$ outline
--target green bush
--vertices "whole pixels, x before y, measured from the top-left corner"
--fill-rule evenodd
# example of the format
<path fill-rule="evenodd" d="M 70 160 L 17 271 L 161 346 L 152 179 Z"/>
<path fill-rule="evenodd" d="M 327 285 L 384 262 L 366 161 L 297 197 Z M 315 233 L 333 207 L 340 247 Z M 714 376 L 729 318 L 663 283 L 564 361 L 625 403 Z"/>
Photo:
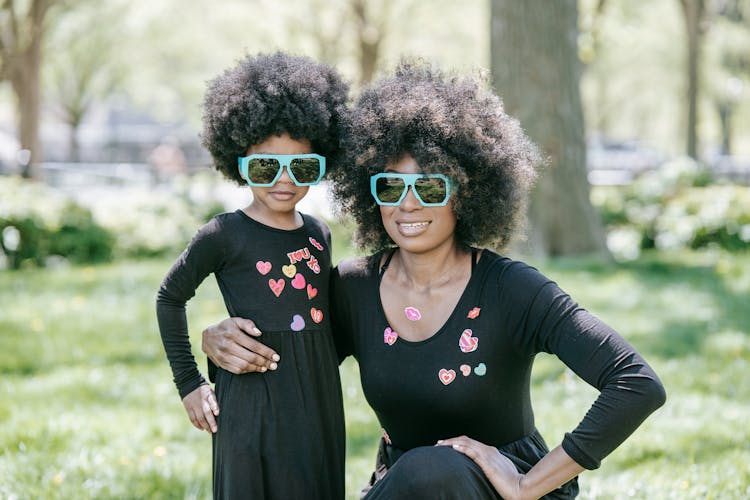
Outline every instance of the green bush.
<path fill-rule="evenodd" d="M 592 190 L 592 202 L 597 206 L 608 229 L 608 245 L 615 256 L 625 259 L 636 258 L 640 250 L 649 248 L 668 249 L 717 247 L 733 251 L 750 249 L 750 186 L 710 184 L 708 172 L 690 159 L 679 159 L 664 165 L 657 170 L 644 174 L 626 187 L 597 187 Z"/>
<path fill-rule="evenodd" d="M 43 266 L 53 258 L 58 257 L 79 263 L 108 261 L 112 256 L 114 239 L 111 233 L 96 223 L 90 210 L 77 204 L 56 190 L 41 183 L 28 181 L 15 177 L 0 177 L 0 246 L 8 267 L 15 269 L 28 265 Z"/>

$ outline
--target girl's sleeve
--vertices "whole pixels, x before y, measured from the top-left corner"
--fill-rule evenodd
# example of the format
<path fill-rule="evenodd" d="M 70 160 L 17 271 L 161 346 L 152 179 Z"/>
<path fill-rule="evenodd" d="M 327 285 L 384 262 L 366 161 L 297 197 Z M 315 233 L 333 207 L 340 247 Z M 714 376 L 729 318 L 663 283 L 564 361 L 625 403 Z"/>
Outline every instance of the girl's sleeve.
<path fill-rule="evenodd" d="M 177 389 L 182 398 L 206 382 L 198 369 L 191 350 L 185 306 L 188 300 L 193 297 L 198 286 L 210 273 L 218 270 L 222 264 L 225 248 L 221 241 L 220 223 L 217 219 L 213 219 L 198 231 L 186 249 L 173 265 L 162 282 L 157 294 L 156 306 L 157 318 L 161 337 Z"/>
<path fill-rule="evenodd" d="M 354 354 L 352 325 L 353 319 L 351 308 L 350 295 L 347 291 L 347 286 L 346 271 L 342 268 L 347 267 L 347 263 L 343 262 L 333 269 L 331 275 L 330 291 L 332 326 L 332 331 L 339 362 L 340 363 L 347 357 Z"/>
<path fill-rule="evenodd" d="M 501 299 L 514 301 L 516 344 L 521 350 L 531 355 L 541 351 L 554 354 L 579 376 L 601 392 L 576 428 L 565 435 L 562 445 L 567 454 L 586 470 L 598 468 L 602 459 L 623 442 L 651 413 L 664 404 L 666 397 L 664 387 L 654 371 L 631 345 L 614 330 L 575 302 L 554 283 L 529 266 L 517 264 L 507 271 L 501 287 Z"/>

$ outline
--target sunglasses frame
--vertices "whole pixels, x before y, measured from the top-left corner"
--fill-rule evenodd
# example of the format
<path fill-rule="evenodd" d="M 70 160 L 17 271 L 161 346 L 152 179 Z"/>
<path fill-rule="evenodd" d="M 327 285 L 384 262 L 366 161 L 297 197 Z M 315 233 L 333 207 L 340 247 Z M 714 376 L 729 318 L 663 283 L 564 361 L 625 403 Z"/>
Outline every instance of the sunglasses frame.
<path fill-rule="evenodd" d="M 316 185 L 320 182 L 326 171 L 326 157 L 312 153 L 308 154 L 293 154 L 289 155 L 277 154 L 254 154 L 243 157 L 238 157 L 238 168 L 240 175 L 247 183 L 250 187 L 270 187 L 276 184 L 281 176 L 285 167 L 290 178 L 296 186 L 311 186 Z M 271 182 L 267 183 L 257 183 L 250 180 L 248 171 L 249 169 L 249 162 L 254 159 L 273 159 L 278 161 L 279 167 L 277 174 Z M 308 183 L 299 182 L 294 175 L 290 166 L 293 159 L 315 158 L 319 160 L 320 170 L 318 177 L 315 181 Z"/>
<path fill-rule="evenodd" d="M 370 181 L 371 193 L 377 204 L 381 206 L 397 206 L 401 204 L 409 191 L 409 187 L 411 187 L 412 192 L 417 200 L 422 206 L 429 207 L 445 206 L 449 201 L 452 191 L 452 184 L 450 179 L 446 176 L 442 174 L 405 174 L 393 172 L 382 172 L 371 176 Z M 428 203 L 423 200 L 415 188 L 415 184 L 417 180 L 423 178 L 438 178 L 444 180 L 446 187 L 446 193 L 444 201 L 440 203 Z M 378 198 L 376 189 L 377 185 L 377 181 L 382 178 L 398 178 L 403 180 L 405 184 L 404 189 L 399 199 L 395 202 L 383 202 Z"/>

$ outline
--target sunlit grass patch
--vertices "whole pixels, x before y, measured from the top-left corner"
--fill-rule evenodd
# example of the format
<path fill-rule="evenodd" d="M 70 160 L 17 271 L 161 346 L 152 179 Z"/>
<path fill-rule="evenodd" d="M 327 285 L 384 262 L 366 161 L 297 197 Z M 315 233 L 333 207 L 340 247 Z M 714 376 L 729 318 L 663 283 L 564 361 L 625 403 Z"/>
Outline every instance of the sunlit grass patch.
<path fill-rule="evenodd" d="M 158 285 L 172 259 L 0 273 L 0 498 L 211 498 L 211 437 L 191 427 L 173 384 L 155 323 L 154 300 Z M 606 459 L 599 470 L 581 475 L 581 498 L 714 498 L 743 499 L 750 496 L 750 382 L 750 314 L 750 255 L 687 252 L 673 255 L 645 254 L 641 260 L 625 264 L 611 264 L 583 259 L 537 262 L 539 269 L 556 281 L 580 303 L 621 332 L 655 368 L 667 388 L 668 402 L 641 426 L 635 435 Z M 537 424 L 551 448 L 576 426 L 598 394 L 551 355 L 539 355 L 532 376 L 532 394 Z M 362 393 L 356 363 L 348 359 L 341 368 L 347 427 L 347 496 L 355 499 L 373 469 L 380 428 Z M 188 307 L 193 349 L 201 369 L 205 369 L 205 357 L 199 350 L 200 329 L 227 315 L 213 278 L 208 279 Z M 336 250 L 339 259 L 353 253 L 346 243 Z"/>

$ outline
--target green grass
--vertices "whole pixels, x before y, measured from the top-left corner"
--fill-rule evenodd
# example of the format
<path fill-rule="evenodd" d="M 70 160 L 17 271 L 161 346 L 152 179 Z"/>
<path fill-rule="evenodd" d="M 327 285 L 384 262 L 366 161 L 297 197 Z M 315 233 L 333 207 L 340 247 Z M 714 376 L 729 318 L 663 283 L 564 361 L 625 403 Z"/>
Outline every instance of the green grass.
<path fill-rule="evenodd" d="M 172 383 L 155 324 L 154 301 L 156 287 L 170 264 L 170 258 L 99 266 L 0 272 L 0 498 L 210 498 L 210 437 L 190 426 Z M 581 498 L 748 498 L 750 492 L 750 320 L 750 255 L 683 253 L 670 255 L 650 253 L 637 262 L 613 266 L 585 259 L 533 262 L 587 308 L 617 328 L 652 363 L 668 389 L 668 402 L 596 471 L 583 473 Z M 550 356 L 539 356 L 533 376 L 533 396 L 538 426 L 552 447 L 577 423 L 597 394 Z M 371 471 L 379 428 L 362 395 L 356 365 L 349 360 L 341 367 L 347 420 L 347 493 L 353 499 Z M 214 283 L 209 279 L 188 310 L 198 359 L 205 366 L 196 333 L 226 315 Z M 335 249 L 336 261 L 349 252 L 344 245 Z"/>

